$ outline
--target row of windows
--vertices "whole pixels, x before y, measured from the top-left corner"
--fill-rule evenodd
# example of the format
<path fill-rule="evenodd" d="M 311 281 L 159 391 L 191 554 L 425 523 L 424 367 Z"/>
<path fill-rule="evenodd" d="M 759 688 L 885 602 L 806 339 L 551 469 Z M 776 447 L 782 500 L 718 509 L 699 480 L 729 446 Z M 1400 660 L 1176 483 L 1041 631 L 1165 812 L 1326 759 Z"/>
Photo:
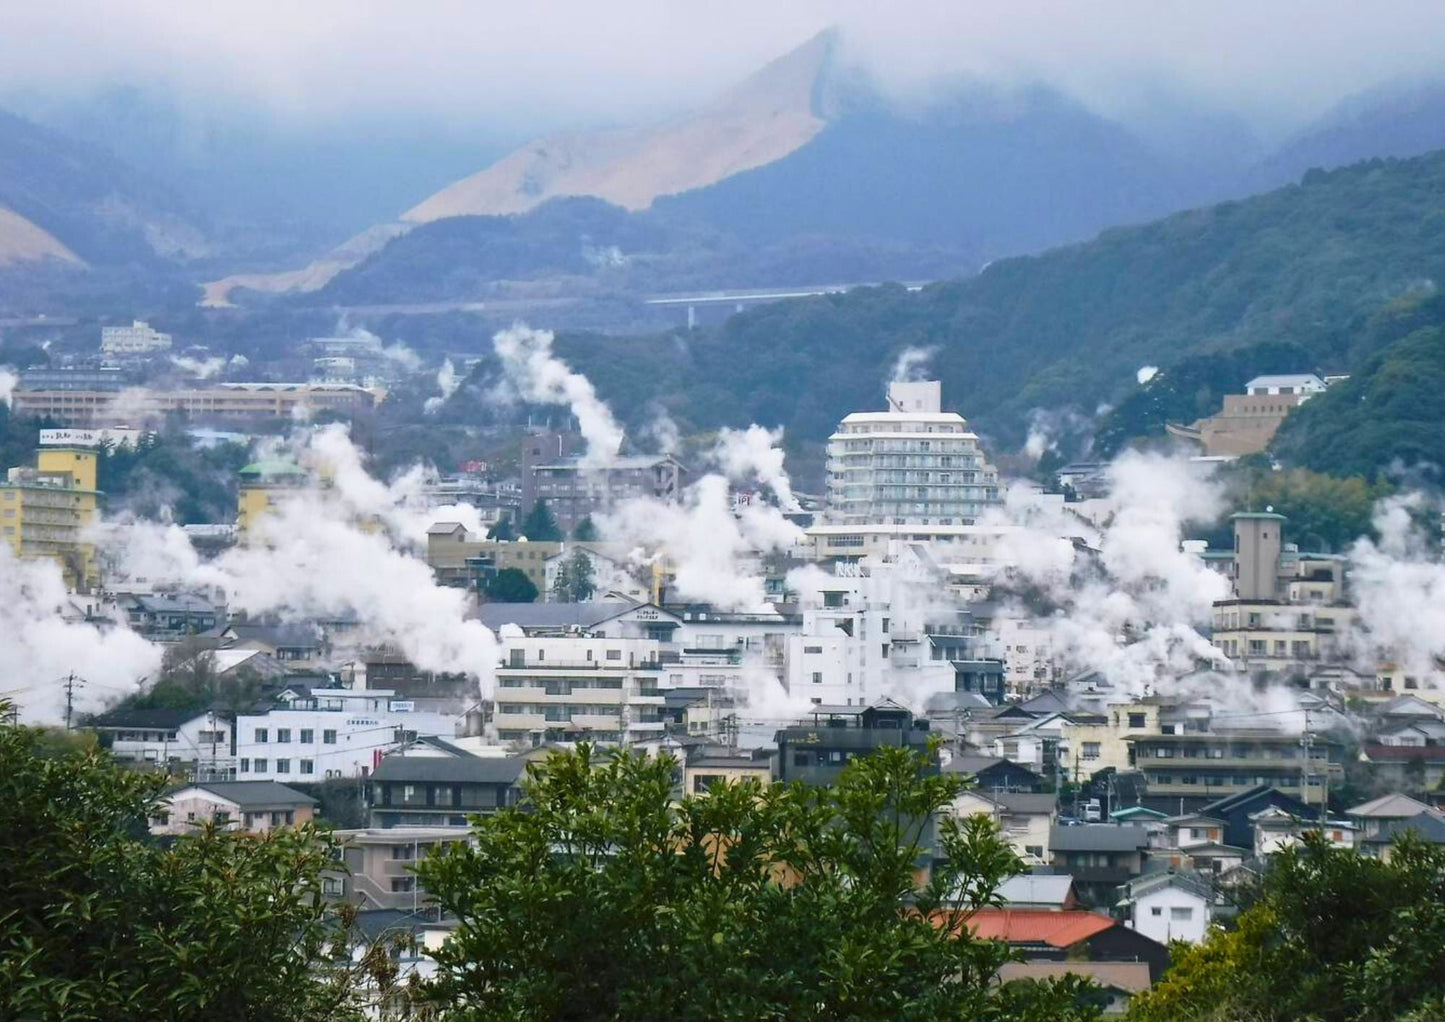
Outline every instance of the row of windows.
<path fill-rule="evenodd" d="M 1278 787 L 1296 787 L 1298 783 L 1298 776 L 1286 777 L 1262 775 L 1235 774 L 1231 775 L 1165 774 L 1149 774 L 1149 780 L 1153 783 L 1165 785 L 1201 786 L 1215 788 L 1232 786 L 1237 787 L 1248 787 L 1256 785 L 1272 785 Z M 1322 784 L 1322 779 L 1317 775 L 1311 775 L 1309 781 L 1311 785 Z"/>
<path fill-rule="evenodd" d="M 292 742 L 292 728 L 277 728 L 275 732 L 275 744 L 286 744 Z M 314 729 L 304 728 L 297 731 L 297 739 L 299 744 L 314 744 Z M 256 728 L 254 732 L 254 743 L 259 744 L 267 744 L 270 739 L 270 728 Z M 322 744 L 337 744 L 337 731 L 333 729 L 325 729 L 322 733 Z"/>
<path fill-rule="evenodd" d="M 269 765 L 270 761 L 266 758 L 240 758 L 238 773 L 264 773 L 269 771 Z M 313 775 L 315 771 L 314 760 L 302 758 L 297 761 L 298 771 L 301 775 Z M 292 760 L 288 758 L 277 758 L 275 762 L 275 773 L 285 774 L 292 772 Z M 327 771 L 326 777 L 339 776 L 340 772 Z"/>

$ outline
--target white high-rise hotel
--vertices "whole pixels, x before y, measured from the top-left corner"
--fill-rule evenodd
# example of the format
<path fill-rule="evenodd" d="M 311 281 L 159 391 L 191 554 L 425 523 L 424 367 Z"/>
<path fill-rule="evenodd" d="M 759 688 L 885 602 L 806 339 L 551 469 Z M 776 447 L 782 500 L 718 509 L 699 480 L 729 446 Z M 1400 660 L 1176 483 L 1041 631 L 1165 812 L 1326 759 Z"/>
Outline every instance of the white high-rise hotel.
<path fill-rule="evenodd" d="M 941 411 L 941 384 L 937 381 L 890 384 L 888 391 L 888 411 L 849 413 L 830 438 L 827 451 L 828 495 L 828 521 L 841 525 L 973 526 L 985 509 L 1000 502 L 997 469 L 987 461 L 965 419 L 957 413 Z"/>

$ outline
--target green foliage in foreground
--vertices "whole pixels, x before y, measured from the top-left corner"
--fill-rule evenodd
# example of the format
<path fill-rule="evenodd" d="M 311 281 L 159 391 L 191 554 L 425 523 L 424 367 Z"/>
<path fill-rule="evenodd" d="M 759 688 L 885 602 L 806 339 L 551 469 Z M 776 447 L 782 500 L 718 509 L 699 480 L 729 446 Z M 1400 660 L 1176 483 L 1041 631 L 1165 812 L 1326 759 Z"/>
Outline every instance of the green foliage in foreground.
<path fill-rule="evenodd" d="M 359 1018 L 350 970 L 326 970 L 341 933 L 320 901 L 320 873 L 333 865 L 328 846 L 309 829 L 281 830 L 260 838 L 205 829 L 164 847 L 149 838 L 144 827 L 164 781 L 155 775 L 127 771 L 93 750 L 49 742 L 40 730 L 0 725 L 0 1015 L 6 1018 L 88 1020 L 235 1020 L 239 1022 L 339 1022 Z"/>
<path fill-rule="evenodd" d="M 474 845 L 453 844 L 418 867 L 423 884 L 460 923 L 452 939 L 438 954 L 440 973 L 431 995 L 456 1019 L 610 1020 L 687 1022 L 849 1020 L 1071 1020 L 1097 1017 L 1080 983 L 993 985 L 992 978 L 1010 953 L 1002 944 L 971 939 L 964 924 L 970 909 L 992 901 L 999 883 L 1020 866 L 989 820 L 941 818 L 935 831 L 927 821 L 955 797 L 958 781 L 926 773 L 924 758 L 906 749 L 888 749 L 850 763 L 834 788 L 722 783 L 675 802 L 673 760 L 620 754 L 605 756 L 585 747 L 555 755 L 528 776 L 525 803 L 477 822 Z M 915 870 L 934 852 L 945 860 L 922 885 Z"/>
<path fill-rule="evenodd" d="M 1129 1016 L 1137 1022 L 1225 1022 L 1229 1020 L 1347 1022 L 1394 1022 L 1445 1018 L 1445 849 L 1408 838 L 1398 842 L 1388 863 L 1366 858 L 1350 850 L 1332 848 L 1318 837 L 1280 855 L 1265 878 L 1260 899 L 1243 913 L 1232 931 L 1216 930 L 1199 946 L 1175 945 L 1175 965 L 1154 990 L 1133 1000 Z"/>

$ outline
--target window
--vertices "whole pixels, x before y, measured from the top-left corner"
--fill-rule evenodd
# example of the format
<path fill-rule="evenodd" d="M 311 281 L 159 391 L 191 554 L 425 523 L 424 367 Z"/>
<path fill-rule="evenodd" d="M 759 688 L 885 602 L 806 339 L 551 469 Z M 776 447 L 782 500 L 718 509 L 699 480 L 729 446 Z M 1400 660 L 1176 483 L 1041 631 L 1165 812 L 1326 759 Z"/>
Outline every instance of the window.
<path fill-rule="evenodd" d="M 823 650 L 821 646 L 804 646 L 804 653 L 807 655 L 816 655 L 821 654 Z"/>
<path fill-rule="evenodd" d="M 390 889 L 392 893 L 403 893 L 415 891 L 415 877 L 397 877 L 390 880 Z"/>
<path fill-rule="evenodd" d="M 303 744 L 312 744 L 314 741 L 314 731 L 311 729 L 301 729 L 299 732 L 299 742 Z"/>
<path fill-rule="evenodd" d="M 1162 917 L 1162 907 L 1155 906 L 1150 908 L 1151 916 L 1156 917 Z"/>
<path fill-rule="evenodd" d="M 621 650 L 610 649 L 606 651 L 606 659 L 610 661 L 621 659 Z"/>
<path fill-rule="evenodd" d="M 336 744 L 337 738 L 337 732 L 333 729 L 327 729 L 323 731 L 323 744 Z"/>
<path fill-rule="evenodd" d="M 1172 906 L 1170 909 L 1170 920 L 1180 922 L 1192 920 L 1193 908 L 1190 906 Z"/>
<path fill-rule="evenodd" d="M 302 759 L 299 761 L 300 773 L 303 774 L 314 774 L 314 761 L 310 759 Z"/>
<path fill-rule="evenodd" d="M 287 758 L 278 758 L 276 762 L 276 772 L 281 773 L 290 773 L 290 760 Z"/>
<path fill-rule="evenodd" d="M 265 758 L 257 758 L 253 761 L 254 771 L 259 773 L 266 772 L 268 768 L 268 760 Z"/>
<path fill-rule="evenodd" d="M 239 761 L 239 773 L 245 773 L 250 772 L 250 768 L 251 762 L 249 758 L 241 758 Z"/>
<path fill-rule="evenodd" d="M 254 732 L 254 741 L 258 744 L 264 744 L 268 742 L 268 729 L 264 728 L 257 728 Z"/>
<path fill-rule="evenodd" d="M 403 785 L 402 797 L 403 801 L 412 801 L 415 797 L 416 791 L 415 786 L 411 784 Z"/>
<path fill-rule="evenodd" d="M 1082 755 L 1084 760 L 1092 760 L 1100 758 L 1101 747 L 1101 743 L 1097 742 L 1084 742 Z"/>
<path fill-rule="evenodd" d="M 822 672 L 812 672 L 812 683 L 817 684 L 822 684 L 823 676 Z"/>
<path fill-rule="evenodd" d="M 804 751 L 798 751 L 794 753 L 794 766 L 802 767 L 811 765 L 811 757 L 809 753 Z"/>
<path fill-rule="evenodd" d="M 291 740 L 291 730 L 288 728 L 277 728 L 276 739 L 277 743 L 289 743 Z"/>
<path fill-rule="evenodd" d="M 340 878 L 332 877 L 324 877 L 322 880 L 322 891 L 324 896 L 338 897 L 343 895 L 344 891 L 343 882 Z"/>
<path fill-rule="evenodd" d="M 1128 714 L 1128 727 L 1132 729 L 1142 728 L 1146 726 L 1146 714 L 1142 713 L 1131 713 Z"/>

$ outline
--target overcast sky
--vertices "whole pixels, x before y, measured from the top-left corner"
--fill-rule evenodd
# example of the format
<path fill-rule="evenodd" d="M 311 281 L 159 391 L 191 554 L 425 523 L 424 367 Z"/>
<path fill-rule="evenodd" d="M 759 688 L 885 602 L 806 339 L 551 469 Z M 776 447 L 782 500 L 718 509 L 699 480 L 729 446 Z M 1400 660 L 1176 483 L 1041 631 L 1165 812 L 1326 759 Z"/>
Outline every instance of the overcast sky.
<path fill-rule="evenodd" d="M 1312 116 L 1345 94 L 1394 78 L 1430 73 L 1445 66 L 1445 0 L 1112 0 L 1053 2 L 950 0 L 543 0 L 345 0 L 198 0 L 0 0 L 0 92 L 73 94 L 119 84 L 160 87 L 201 104 L 238 101 L 262 104 L 288 119 L 331 118 L 357 112 L 409 112 L 467 122 L 548 123 L 614 120 L 693 104 L 833 23 L 843 28 L 849 51 L 901 89 L 948 71 L 1050 81 L 1110 113 L 1125 111 L 1147 93 L 1172 90 L 1243 114 L 1267 131 Z"/>

